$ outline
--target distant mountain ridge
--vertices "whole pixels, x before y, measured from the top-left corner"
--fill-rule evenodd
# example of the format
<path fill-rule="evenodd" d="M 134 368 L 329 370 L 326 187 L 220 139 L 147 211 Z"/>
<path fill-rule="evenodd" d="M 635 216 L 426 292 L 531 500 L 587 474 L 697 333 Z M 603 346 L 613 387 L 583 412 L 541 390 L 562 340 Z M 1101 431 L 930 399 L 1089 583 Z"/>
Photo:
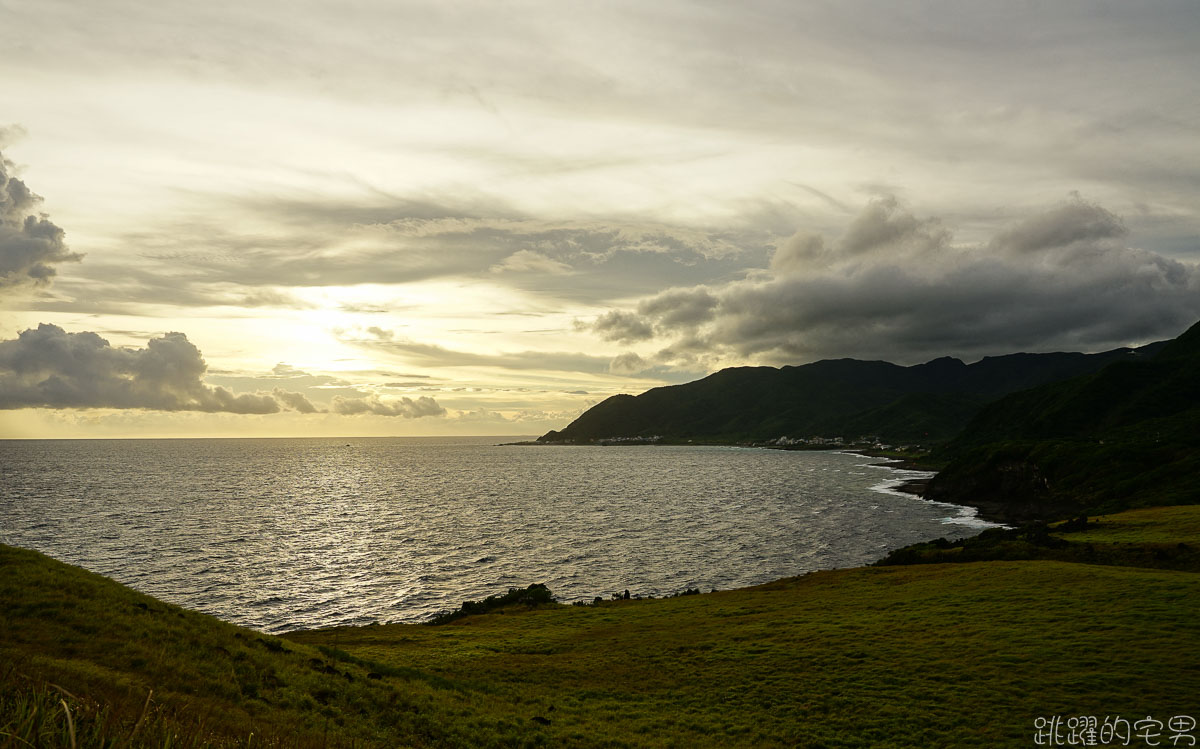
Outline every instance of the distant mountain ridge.
<path fill-rule="evenodd" d="M 1013 392 L 1098 371 L 1115 361 L 1153 357 L 1166 343 L 1157 343 L 1134 349 L 1123 348 L 1096 354 L 1071 353 L 1017 354 L 986 358 L 969 365 L 949 356 L 907 367 L 884 362 L 849 359 L 825 360 L 800 366 L 727 368 L 692 383 L 655 388 L 638 395 L 615 395 L 591 408 L 561 431 L 551 431 L 539 438 L 541 442 L 589 443 L 602 440 L 659 437 L 671 441 L 734 442 L 774 440 L 781 437 L 838 436 L 850 439 L 868 435 L 887 441 L 934 441 L 947 439 L 959 432 L 986 403 Z"/>

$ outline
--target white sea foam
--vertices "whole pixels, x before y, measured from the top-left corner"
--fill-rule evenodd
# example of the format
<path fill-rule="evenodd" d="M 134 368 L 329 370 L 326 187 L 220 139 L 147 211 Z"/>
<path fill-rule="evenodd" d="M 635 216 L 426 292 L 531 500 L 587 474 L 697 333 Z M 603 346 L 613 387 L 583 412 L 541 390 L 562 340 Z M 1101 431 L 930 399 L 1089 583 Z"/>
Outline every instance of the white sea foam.
<path fill-rule="evenodd" d="M 952 513 L 940 519 L 941 523 L 959 525 L 975 529 L 982 529 L 1007 526 L 979 517 L 977 509 L 973 507 L 929 500 L 898 488 L 911 481 L 931 479 L 935 476 L 935 472 L 898 468 L 888 465 L 889 462 L 899 463 L 903 461 L 882 458 L 873 458 L 884 463 L 875 462 L 862 464 L 865 466 L 883 469 L 891 472 L 895 475 L 868 488 L 873 491 L 891 495 L 915 498 L 929 505 L 943 508 Z"/>

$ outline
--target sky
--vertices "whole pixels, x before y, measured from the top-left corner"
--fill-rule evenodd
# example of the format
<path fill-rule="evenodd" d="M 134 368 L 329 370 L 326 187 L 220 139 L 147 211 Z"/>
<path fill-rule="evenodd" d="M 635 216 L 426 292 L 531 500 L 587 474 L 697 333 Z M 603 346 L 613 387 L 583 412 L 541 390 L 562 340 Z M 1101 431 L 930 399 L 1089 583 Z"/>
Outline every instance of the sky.
<path fill-rule="evenodd" d="M 1019 351 L 1103 350 L 1173 337 L 1200 319 L 1200 4 L 1181 2 L 558 2 L 269 1 L 0 0 L 0 438 L 384 435 L 535 435 L 560 428 L 603 398 L 696 379 L 726 366 L 798 364 L 840 356 L 913 364 L 948 355 L 970 360 Z"/>

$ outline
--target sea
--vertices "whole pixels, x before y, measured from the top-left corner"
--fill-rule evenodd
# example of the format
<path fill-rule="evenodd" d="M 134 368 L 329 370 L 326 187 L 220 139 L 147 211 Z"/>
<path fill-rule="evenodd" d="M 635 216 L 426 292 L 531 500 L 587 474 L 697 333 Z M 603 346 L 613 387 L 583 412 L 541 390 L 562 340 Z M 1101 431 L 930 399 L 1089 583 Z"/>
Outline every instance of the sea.
<path fill-rule="evenodd" d="M 904 480 L 930 475 L 879 465 L 880 459 L 849 453 L 704 446 L 546 446 L 503 444 L 515 438 L 429 438 L 73 440 L 0 440 L 0 543 L 31 549 L 104 575 L 160 599 L 268 633 L 379 622 L 419 622 L 473 600 L 542 582 L 564 603 L 623 595 L 657 596 L 749 586 L 817 570 L 870 564 L 895 548 L 919 541 L 973 535 L 989 525 L 968 508 L 932 502 L 895 490 Z"/>

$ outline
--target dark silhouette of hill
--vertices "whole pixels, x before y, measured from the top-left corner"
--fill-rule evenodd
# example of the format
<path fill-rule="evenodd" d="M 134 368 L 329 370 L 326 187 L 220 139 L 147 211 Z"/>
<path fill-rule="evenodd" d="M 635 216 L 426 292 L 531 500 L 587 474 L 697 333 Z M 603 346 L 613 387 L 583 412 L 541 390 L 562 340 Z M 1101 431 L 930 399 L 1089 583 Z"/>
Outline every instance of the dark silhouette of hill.
<path fill-rule="evenodd" d="M 1122 357 L 1097 372 L 1008 395 L 984 407 L 956 438 L 939 450 L 939 457 L 951 460 L 925 491 L 927 498 L 974 505 L 991 515 L 1013 521 L 1113 511 L 1130 507 L 1200 503 L 1200 362 L 1200 322 L 1178 338 L 1160 345 L 1153 356 Z"/>
<path fill-rule="evenodd" d="M 1095 354 L 1070 353 L 1018 354 L 987 358 L 969 365 L 948 356 L 908 368 L 882 361 L 826 360 L 800 366 L 728 368 L 691 383 L 652 389 L 640 395 L 616 395 L 594 406 L 561 431 L 548 432 L 539 441 L 584 443 L 607 439 L 660 437 L 669 441 L 724 442 L 766 441 L 782 437 L 839 436 L 850 439 L 870 434 L 886 441 L 939 441 L 955 435 L 988 402 L 1011 392 L 1092 372 L 1119 360 L 1152 356 L 1162 344 L 1154 344 L 1134 350 L 1121 349 Z"/>

